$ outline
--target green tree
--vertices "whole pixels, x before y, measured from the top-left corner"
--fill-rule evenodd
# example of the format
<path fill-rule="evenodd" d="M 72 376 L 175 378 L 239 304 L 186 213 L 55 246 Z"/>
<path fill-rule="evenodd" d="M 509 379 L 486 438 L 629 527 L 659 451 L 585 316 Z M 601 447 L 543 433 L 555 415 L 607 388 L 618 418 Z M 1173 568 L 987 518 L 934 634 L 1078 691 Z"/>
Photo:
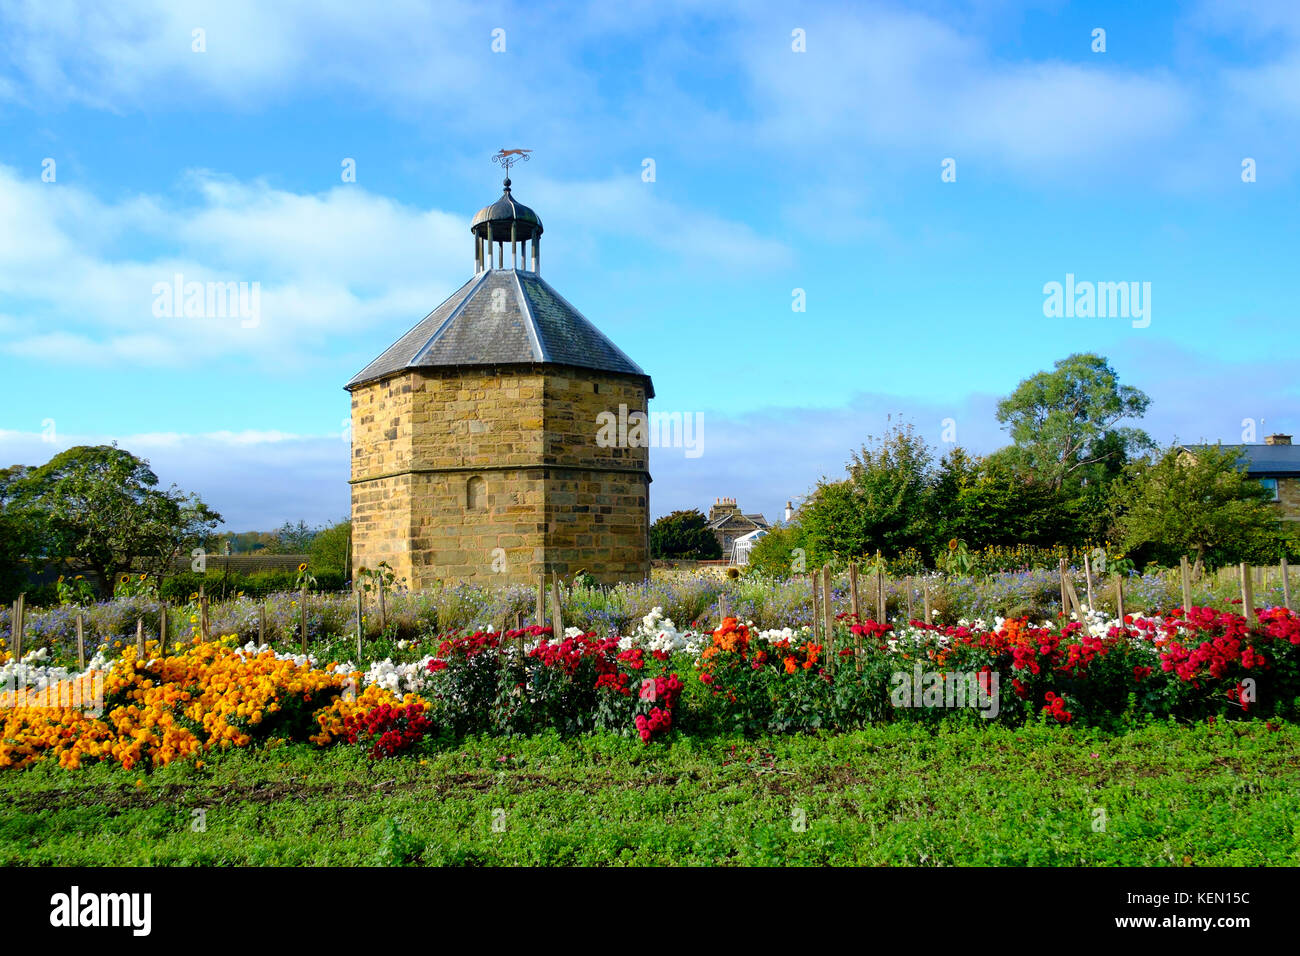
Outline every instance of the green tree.
<path fill-rule="evenodd" d="M 719 559 L 722 555 L 721 547 L 714 533 L 708 529 L 706 516 L 696 509 L 675 511 L 656 520 L 650 528 L 650 544 L 652 556 L 656 558 L 673 558 L 703 560 Z"/>
<path fill-rule="evenodd" d="M 941 467 L 936 489 L 936 506 L 943 519 L 940 540 L 931 546 L 932 552 L 943 549 L 950 538 L 959 538 L 976 550 L 989 546 L 1012 546 L 1020 544 L 1043 546 L 1076 542 L 1078 535 L 1075 517 L 1063 496 L 1046 485 L 1033 481 L 1011 468 L 1004 457 L 994 455 L 959 463 L 963 470 L 954 478 L 949 476 L 950 466 L 947 458 Z M 943 505 L 937 504 L 942 495 Z"/>
<path fill-rule="evenodd" d="M 806 555 L 806 538 L 801 524 L 794 522 L 772 528 L 754 544 L 748 555 L 748 566 L 753 571 L 775 577 L 785 577 L 808 570 Z M 805 556 L 803 561 L 799 561 L 800 551 Z"/>
<path fill-rule="evenodd" d="M 28 471 L 27 466 L 15 465 L 0 470 L 0 600 L 9 601 L 24 589 L 28 576 L 27 558 L 35 551 L 37 539 L 37 521 L 15 498 L 15 485 Z"/>
<path fill-rule="evenodd" d="M 1056 362 L 1054 371 L 1039 373 L 1021 382 L 1014 392 L 997 405 L 997 420 L 1007 429 L 1015 446 L 1009 451 L 1019 468 L 1059 492 L 1068 482 L 1094 481 L 1118 472 L 1127 457 L 1153 447 L 1150 437 L 1139 429 L 1119 425 L 1126 419 L 1142 417 L 1149 404 L 1149 397 L 1134 387 L 1122 385 L 1104 357 L 1095 354 L 1079 353 Z"/>
<path fill-rule="evenodd" d="M 877 549 L 892 556 L 910 547 L 921 547 L 932 534 L 933 516 L 929 513 L 934 479 L 932 474 L 933 452 L 909 424 L 892 429 L 872 447 L 864 445 L 848 465 L 848 478 L 833 482 L 822 480 L 802 509 L 800 522 L 806 534 L 810 560 L 814 566 L 833 560 L 845 560 L 874 553 Z"/>
<path fill-rule="evenodd" d="M 311 541 L 309 562 L 312 570 L 316 572 L 334 571 L 346 573 L 351 531 L 351 519 L 346 519 L 334 525 L 317 532 Z"/>
<path fill-rule="evenodd" d="M 1155 559 L 1169 564 L 1177 561 L 1182 554 L 1194 553 L 1198 575 L 1208 559 L 1217 564 L 1275 556 L 1268 553 L 1279 545 L 1281 530 L 1278 516 L 1268 501 L 1270 495 L 1237 464 L 1238 451 L 1220 446 L 1172 447 L 1156 458 L 1133 461 L 1112 489 L 1112 501 L 1121 545 L 1128 551 L 1144 549 Z"/>
<path fill-rule="evenodd" d="M 181 493 L 175 486 L 159 490 L 157 477 L 145 461 L 115 446 L 78 446 L 59 453 L 44 465 L 28 469 L 8 483 L 5 493 L 29 523 L 31 557 L 47 560 L 74 558 L 85 562 L 109 590 L 117 574 L 128 569 L 135 558 L 149 571 L 160 573 L 186 549 L 200 542 L 222 519 L 196 496 Z"/>
<path fill-rule="evenodd" d="M 303 521 L 299 520 L 296 524 L 288 520 L 274 532 L 274 539 L 267 549 L 269 553 L 280 554 L 307 554 L 317 532 Z"/>

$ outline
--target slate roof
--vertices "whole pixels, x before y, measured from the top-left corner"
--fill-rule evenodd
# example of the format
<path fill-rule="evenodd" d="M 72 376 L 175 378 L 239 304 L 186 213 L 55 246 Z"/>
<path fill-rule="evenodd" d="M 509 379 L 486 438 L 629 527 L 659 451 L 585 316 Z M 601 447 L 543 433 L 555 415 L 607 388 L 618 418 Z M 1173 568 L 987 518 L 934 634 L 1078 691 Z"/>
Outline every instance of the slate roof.
<path fill-rule="evenodd" d="M 756 529 L 767 529 L 771 527 L 762 514 L 743 514 L 739 512 L 726 512 L 707 522 L 706 527 L 710 530 L 719 530 L 730 522 L 738 520 L 754 525 Z"/>
<path fill-rule="evenodd" d="M 346 384 L 348 389 L 409 369 L 422 368 L 528 364 L 555 364 L 644 377 L 649 398 L 654 395 L 649 376 L 538 274 L 517 269 L 494 269 L 478 273 Z"/>
<path fill-rule="evenodd" d="M 1238 453 L 1238 465 L 1244 465 L 1248 474 L 1253 477 L 1288 476 L 1300 476 L 1300 445 L 1239 444 L 1241 445 L 1224 445 L 1224 449 L 1232 449 Z M 1194 453 L 1198 446 L 1187 444 L 1184 448 Z"/>

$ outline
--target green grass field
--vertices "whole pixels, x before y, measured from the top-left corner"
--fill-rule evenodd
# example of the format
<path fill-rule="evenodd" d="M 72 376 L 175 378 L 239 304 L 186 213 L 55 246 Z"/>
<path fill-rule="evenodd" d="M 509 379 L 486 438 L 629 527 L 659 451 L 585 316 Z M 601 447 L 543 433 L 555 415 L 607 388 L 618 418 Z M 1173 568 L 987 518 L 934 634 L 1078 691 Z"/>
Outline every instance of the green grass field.
<path fill-rule="evenodd" d="M 372 764 L 354 748 L 295 745 L 273 750 L 231 752 L 145 774 L 99 766 L 68 773 L 50 765 L 0 775 L 0 864 L 235 865 L 566 864 L 1163 865 L 1300 865 L 1300 728 L 1269 731 L 1262 722 L 1192 727 L 1149 726 L 1120 735 L 1035 725 L 1016 730 L 980 727 L 937 732 L 913 725 L 882 726 L 843 735 L 690 739 L 650 746 L 615 736 L 470 740 Z"/>

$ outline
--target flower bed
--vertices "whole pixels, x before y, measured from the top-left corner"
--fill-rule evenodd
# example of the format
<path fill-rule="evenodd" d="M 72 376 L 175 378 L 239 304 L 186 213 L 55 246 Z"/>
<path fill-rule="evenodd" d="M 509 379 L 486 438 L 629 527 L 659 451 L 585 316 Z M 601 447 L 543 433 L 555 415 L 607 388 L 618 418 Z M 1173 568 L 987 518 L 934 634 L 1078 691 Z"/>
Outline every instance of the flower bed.
<path fill-rule="evenodd" d="M 1212 608 L 1112 620 L 1097 612 L 1067 623 L 1032 623 L 1025 618 L 966 621 L 943 627 L 916 621 L 894 625 L 841 615 L 829 641 L 805 627 L 761 630 L 731 617 L 709 635 L 680 630 L 656 607 L 629 636 L 602 636 L 572 628 L 559 637 L 546 628 L 444 634 L 432 653 L 399 663 L 387 658 L 364 669 L 249 644 L 240 648 L 234 635 L 210 643 L 194 639 L 166 657 L 128 645 L 113 662 L 98 656 L 84 674 L 49 665 L 42 649 L 17 662 L 0 659 L 14 687 L 0 696 L 0 767 L 20 768 L 49 758 L 70 769 L 92 760 L 146 767 L 202 756 L 207 751 L 293 741 L 360 746 L 374 759 L 396 756 L 442 734 L 528 734 L 551 728 L 567 735 L 602 729 L 637 736 L 646 744 L 685 728 L 783 732 L 850 728 L 878 721 L 996 720 L 1013 724 L 1036 719 L 1058 724 L 1255 717 L 1293 719 L 1300 715 L 1300 618 L 1282 608 L 1263 609 L 1256 624 Z M 101 692 L 101 712 L 70 704 L 74 691 L 84 701 L 93 683 Z"/>

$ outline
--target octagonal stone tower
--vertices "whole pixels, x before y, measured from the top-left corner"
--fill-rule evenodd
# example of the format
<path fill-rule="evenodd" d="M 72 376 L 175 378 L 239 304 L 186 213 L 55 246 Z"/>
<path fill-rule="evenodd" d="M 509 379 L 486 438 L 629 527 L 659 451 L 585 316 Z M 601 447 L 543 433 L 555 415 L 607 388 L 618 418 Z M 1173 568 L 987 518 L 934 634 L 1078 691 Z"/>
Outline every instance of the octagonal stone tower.
<path fill-rule="evenodd" d="M 650 377 L 539 276 L 541 221 L 532 210 L 513 200 L 508 177 L 501 198 L 475 215 L 471 228 L 475 243 L 475 276 L 348 382 L 352 408 L 351 502 L 354 569 L 386 562 L 415 589 L 438 581 L 535 582 L 539 573 L 569 574 L 583 568 L 603 582 L 643 578 L 649 573 L 648 447 L 621 447 L 597 440 L 601 413 L 645 413 L 654 389 Z"/>

